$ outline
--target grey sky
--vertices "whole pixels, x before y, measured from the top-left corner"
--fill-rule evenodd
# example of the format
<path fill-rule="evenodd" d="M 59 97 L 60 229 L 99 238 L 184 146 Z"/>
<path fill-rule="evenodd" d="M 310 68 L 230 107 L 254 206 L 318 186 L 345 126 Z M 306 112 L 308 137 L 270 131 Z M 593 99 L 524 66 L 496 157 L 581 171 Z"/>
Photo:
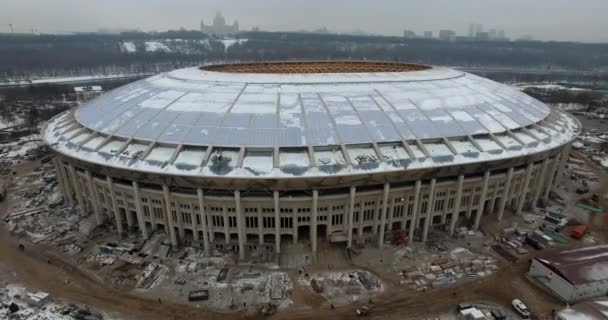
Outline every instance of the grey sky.
<path fill-rule="evenodd" d="M 216 11 L 221 10 L 229 23 L 238 18 L 242 30 L 257 26 L 264 30 L 288 30 L 315 29 L 324 25 L 333 31 L 344 32 L 360 29 L 368 32 L 391 35 L 400 35 L 405 28 L 420 33 L 425 30 L 453 29 L 460 34 L 466 34 L 470 22 L 482 23 L 486 30 L 491 28 L 504 29 L 508 35 L 515 38 L 530 34 L 541 40 L 569 40 L 591 42 L 608 42 L 608 0 L 292 0 L 0 0 L 0 30 L 7 32 L 9 23 L 13 23 L 16 31 L 25 32 L 33 28 L 44 32 L 94 31 L 100 28 L 137 28 L 145 31 L 175 29 L 183 26 L 188 29 L 197 29 L 201 18 L 210 23 Z"/>

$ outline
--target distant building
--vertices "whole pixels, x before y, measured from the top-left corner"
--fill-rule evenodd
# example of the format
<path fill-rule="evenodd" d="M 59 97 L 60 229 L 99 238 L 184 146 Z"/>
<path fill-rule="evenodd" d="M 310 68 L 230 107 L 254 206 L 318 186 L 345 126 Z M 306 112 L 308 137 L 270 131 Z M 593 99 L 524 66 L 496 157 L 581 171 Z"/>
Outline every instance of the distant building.
<path fill-rule="evenodd" d="M 319 28 L 312 31 L 312 33 L 325 34 L 329 34 L 329 29 L 325 26 L 323 26 Z"/>
<path fill-rule="evenodd" d="M 495 29 L 491 29 L 488 31 L 489 39 L 493 40 L 497 39 L 497 30 Z"/>
<path fill-rule="evenodd" d="M 90 100 L 98 96 L 102 93 L 103 93 L 103 90 L 101 86 L 82 86 L 80 87 L 74 87 L 74 93 L 75 91 L 77 101 L 81 102 L 85 102 Z"/>
<path fill-rule="evenodd" d="M 235 20 L 232 25 L 227 25 L 225 19 L 221 13 L 222 12 L 218 12 L 214 18 L 213 24 L 209 26 L 205 25 L 203 20 L 201 20 L 200 27 L 200 31 L 207 34 L 216 35 L 227 35 L 234 34 L 239 32 L 239 27 L 238 20 Z"/>
<path fill-rule="evenodd" d="M 423 36 L 424 34 L 424 38 L 430 39 L 433 38 L 433 31 L 424 31 Z"/>
<path fill-rule="evenodd" d="M 469 32 L 468 34 L 469 38 L 475 38 L 476 34 L 476 25 L 472 23 L 469 26 Z"/>
<path fill-rule="evenodd" d="M 505 31 L 503 30 L 498 30 L 497 34 L 497 38 L 501 40 L 507 39 L 506 38 Z"/>
<path fill-rule="evenodd" d="M 608 245 L 599 245 L 597 246 L 562 251 L 557 253 L 549 253 L 541 255 L 533 259 L 529 269 L 528 276 L 537 284 L 553 295 L 568 303 L 606 295 L 608 291 L 608 251 Z"/>
<path fill-rule="evenodd" d="M 557 313 L 554 320 L 578 320 L 583 319 L 604 320 L 608 320 L 608 299 L 604 298 L 602 299 L 598 299 L 586 301 L 581 302 L 569 307 L 563 309 Z"/>
<path fill-rule="evenodd" d="M 404 30 L 403 35 L 404 38 L 410 38 L 408 39 L 415 38 L 416 36 L 415 32 L 414 32 L 410 30 Z"/>
<path fill-rule="evenodd" d="M 491 39 L 489 32 L 481 32 L 477 33 L 477 40 L 486 41 Z"/>
<path fill-rule="evenodd" d="M 442 40 L 447 41 L 451 41 L 455 39 L 456 35 L 455 31 L 451 30 L 445 30 L 445 29 L 439 31 L 439 39 Z"/>

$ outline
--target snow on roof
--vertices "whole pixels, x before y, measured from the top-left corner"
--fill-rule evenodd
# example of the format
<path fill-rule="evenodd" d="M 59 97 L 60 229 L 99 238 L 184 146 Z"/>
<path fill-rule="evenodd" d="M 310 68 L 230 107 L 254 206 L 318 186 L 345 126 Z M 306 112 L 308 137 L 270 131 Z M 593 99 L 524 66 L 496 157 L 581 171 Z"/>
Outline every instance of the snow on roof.
<path fill-rule="evenodd" d="M 100 86 L 82 86 L 80 87 L 74 87 L 74 91 L 78 93 L 87 92 L 100 92 L 102 91 L 102 87 Z"/>
<path fill-rule="evenodd" d="M 596 246 L 567 250 L 555 253 L 547 253 L 534 258 L 548 267 L 553 269 L 561 275 L 566 280 L 573 284 L 578 285 L 596 281 L 608 280 L 608 245 L 600 245 Z"/>
<path fill-rule="evenodd" d="M 257 74 L 218 72 L 187 68 L 139 81 L 102 95 L 72 112 L 67 112 L 52 119 L 45 128 L 42 138 L 56 150 L 69 156 L 105 165 L 147 172 L 159 172 L 183 175 L 240 177 L 278 177 L 343 175 L 483 162 L 527 155 L 552 149 L 571 142 L 580 131 L 580 123 L 565 113 L 553 111 L 541 103 L 509 87 L 472 75 L 444 68 L 405 72 L 301 74 Z"/>
<path fill-rule="evenodd" d="M 565 320 L 608 320 L 608 301 L 604 298 L 600 298 L 602 299 L 589 300 L 578 303 L 570 307 L 564 309 L 558 312 L 558 318 Z"/>
<path fill-rule="evenodd" d="M 237 73 L 212 71 L 195 68 L 181 69 L 142 80 L 111 91 L 77 109 L 74 116 L 82 125 L 105 134 L 163 143 L 240 147 L 250 145 L 262 147 L 371 143 L 418 139 L 448 138 L 491 133 L 499 133 L 534 124 L 544 119 L 551 112 L 547 106 L 508 86 L 462 72 L 434 66 L 424 70 L 401 72 L 297 74 Z M 162 43 L 146 42 L 147 47 L 158 49 Z M 180 132 L 172 137 L 156 135 L 162 132 Z M 226 138 L 225 132 L 230 130 L 231 136 Z M 141 127 L 153 127 L 152 132 Z"/>

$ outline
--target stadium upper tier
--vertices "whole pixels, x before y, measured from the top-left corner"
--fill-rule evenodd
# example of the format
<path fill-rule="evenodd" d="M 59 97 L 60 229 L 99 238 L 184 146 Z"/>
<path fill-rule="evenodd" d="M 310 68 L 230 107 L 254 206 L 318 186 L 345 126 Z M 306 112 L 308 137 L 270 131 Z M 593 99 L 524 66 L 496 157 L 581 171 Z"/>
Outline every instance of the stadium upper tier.
<path fill-rule="evenodd" d="M 446 68 L 396 63 L 366 62 L 318 62 L 282 62 L 217 65 L 176 70 L 132 83 L 107 93 L 50 121 L 44 131 L 44 139 L 60 153 L 89 162 L 135 170 L 199 176 L 268 177 L 321 176 L 423 168 L 497 160 L 545 151 L 570 142 L 580 129 L 580 124 L 570 116 L 555 110 L 511 87 L 467 73 Z"/>

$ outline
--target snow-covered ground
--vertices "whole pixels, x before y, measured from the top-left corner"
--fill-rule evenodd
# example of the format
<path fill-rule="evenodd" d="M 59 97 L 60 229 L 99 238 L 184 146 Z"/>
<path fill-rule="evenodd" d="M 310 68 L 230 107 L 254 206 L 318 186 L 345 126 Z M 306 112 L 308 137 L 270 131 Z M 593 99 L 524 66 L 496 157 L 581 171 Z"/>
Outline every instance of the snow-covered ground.
<path fill-rule="evenodd" d="M 21 124 L 23 123 L 23 119 L 18 119 L 13 121 L 7 122 L 3 119 L 0 119 L 0 129 L 3 129 L 16 126 Z"/>
<path fill-rule="evenodd" d="M 230 47 L 237 43 L 239 44 L 244 43 L 248 41 L 248 39 L 239 39 L 225 38 L 221 40 L 218 40 L 223 43 L 226 50 Z"/>
<path fill-rule="evenodd" d="M 3 287 L 0 287 L 0 304 L 12 305 L 13 302 L 18 308 L 18 310 L 12 314 L 9 308 L 0 308 L 0 319 L 40 320 L 73 320 L 74 318 L 67 312 L 70 307 L 55 302 L 51 300 L 39 307 L 33 306 L 23 301 L 23 297 L 30 293 L 35 293 L 20 285 L 16 284 L 9 284 Z M 107 314 L 102 317 L 107 320 L 115 319 L 117 318 L 109 318 Z"/>
<path fill-rule="evenodd" d="M 148 52 L 171 52 L 171 50 L 163 43 L 155 41 L 149 41 L 145 42 L 145 50 Z"/>
<path fill-rule="evenodd" d="M 121 49 L 123 52 L 127 52 L 132 53 L 137 51 L 135 44 L 132 42 L 123 42 L 121 45 Z"/>
<path fill-rule="evenodd" d="M 42 78 L 27 80 L 19 80 L 3 82 L 0 82 L 0 87 L 5 86 L 27 85 L 34 84 L 45 84 L 52 83 L 56 84 L 63 83 L 90 82 L 89 81 L 103 80 L 125 78 L 129 78 L 139 76 L 148 76 L 153 74 L 141 73 L 116 73 L 118 74 L 97 75 L 77 76 L 69 77 L 71 76 L 63 77 Z"/>
<path fill-rule="evenodd" d="M 514 85 L 515 87 L 520 89 L 521 90 L 529 88 L 535 88 L 549 90 L 564 90 L 581 91 L 585 91 L 589 89 L 587 89 L 575 87 L 566 87 L 561 85 L 555 84 L 548 83 L 544 84 L 516 84 Z"/>

